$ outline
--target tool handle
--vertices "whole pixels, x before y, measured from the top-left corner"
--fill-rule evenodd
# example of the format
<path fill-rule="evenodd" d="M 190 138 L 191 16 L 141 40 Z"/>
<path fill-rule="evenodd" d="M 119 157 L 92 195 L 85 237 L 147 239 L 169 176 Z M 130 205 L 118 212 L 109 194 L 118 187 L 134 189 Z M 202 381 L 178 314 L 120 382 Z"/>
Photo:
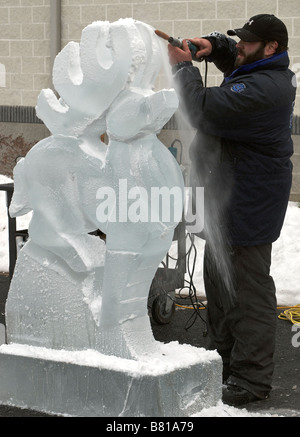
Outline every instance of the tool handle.
<path fill-rule="evenodd" d="M 193 44 L 188 40 L 187 42 L 192 55 L 192 59 L 198 61 L 196 60 L 200 60 L 199 59 L 195 57 L 198 50 L 197 46 L 196 46 Z"/>
<path fill-rule="evenodd" d="M 178 38 L 170 37 L 168 40 L 169 43 L 173 46 L 178 47 L 182 49 L 183 45 L 182 44 L 182 39 Z M 196 54 L 198 50 L 198 48 L 188 40 L 187 41 L 191 53 L 192 55 L 192 59 L 196 61 L 200 61 L 197 57 L 196 59 Z"/>

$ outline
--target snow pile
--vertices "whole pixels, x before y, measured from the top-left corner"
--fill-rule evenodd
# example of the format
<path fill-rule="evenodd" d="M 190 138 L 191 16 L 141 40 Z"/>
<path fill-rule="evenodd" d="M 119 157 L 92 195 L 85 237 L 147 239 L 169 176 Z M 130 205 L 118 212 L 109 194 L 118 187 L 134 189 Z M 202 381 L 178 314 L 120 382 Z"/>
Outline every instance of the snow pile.
<path fill-rule="evenodd" d="M 213 407 L 203 409 L 198 413 L 193 416 L 194 417 L 251 417 L 281 417 L 275 413 L 274 414 L 264 413 L 256 413 L 247 411 L 247 409 L 243 408 L 241 409 L 229 406 L 225 404 L 220 400 L 217 405 Z"/>
<path fill-rule="evenodd" d="M 61 350 L 57 350 L 41 347 L 37 347 L 28 345 L 14 344 L 0 346 L 0 353 L 52 361 L 92 367 L 101 368 L 125 372 L 133 376 L 140 377 L 145 375 L 152 376 L 157 376 L 171 373 L 178 369 L 185 368 L 201 363 L 207 363 L 219 359 L 217 351 L 209 351 L 202 348 L 196 348 L 187 344 L 180 345 L 176 340 L 167 344 L 161 343 L 157 343 L 157 351 L 153 354 L 144 354 L 136 361 L 110 355 L 106 355 L 94 350 L 71 351 Z"/>

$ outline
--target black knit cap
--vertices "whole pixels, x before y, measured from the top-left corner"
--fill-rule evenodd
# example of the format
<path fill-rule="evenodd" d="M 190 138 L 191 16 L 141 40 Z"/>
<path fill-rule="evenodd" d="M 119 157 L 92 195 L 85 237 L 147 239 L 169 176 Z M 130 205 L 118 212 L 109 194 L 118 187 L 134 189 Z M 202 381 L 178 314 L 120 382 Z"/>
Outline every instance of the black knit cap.
<path fill-rule="evenodd" d="M 269 14 L 259 14 L 250 18 L 250 20 L 241 28 L 226 31 L 229 36 L 238 36 L 242 40 L 246 42 L 269 41 L 276 41 L 281 43 L 287 46 L 288 42 L 288 34 L 287 29 L 284 23 L 279 19 L 273 15 Z"/>

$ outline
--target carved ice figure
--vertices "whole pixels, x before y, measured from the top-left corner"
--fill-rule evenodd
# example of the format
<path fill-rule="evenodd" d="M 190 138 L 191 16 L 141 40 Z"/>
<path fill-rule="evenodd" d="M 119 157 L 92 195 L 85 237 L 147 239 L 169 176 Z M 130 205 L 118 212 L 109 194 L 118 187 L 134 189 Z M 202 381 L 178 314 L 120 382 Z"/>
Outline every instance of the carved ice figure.
<path fill-rule="evenodd" d="M 158 266 L 170 247 L 174 231 L 182 212 L 183 178 L 176 160 L 158 139 L 157 134 L 177 109 L 178 103 L 174 90 L 153 91 L 154 83 L 161 68 L 165 49 L 151 26 L 128 18 L 114 23 L 96 22 L 84 28 L 80 44 L 70 42 L 56 58 L 53 73 L 53 81 L 60 99 L 50 90 L 43 90 L 38 98 L 37 113 L 54 135 L 38 143 L 16 167 L 14 172 L 15 190 L 9 214 L 16 217 L 33 210 L 33 216 L 29 226 L 29 240 L 19 254 L 6 305 L 8 342 L 68 350 L 94 349 L 109 355 L 137 359 L 143 354 L 153 352 L 156 347 L 147 312 L 147 300 L 150 286 Z M 181 198 L 169 196 L 170 218 L 164 218 L 160 202 L 153 202 L 153 189 L 162 189 L 179 191 Z M 91 234 L 98 229 L 106 234 L 106 242 Z M 124 215 L 130 206 L 135 213 L 135 221 Z M 99 139 L 105 131 L 110 141 L 108 147 Z M 107 215 L 100 214 L 105 201 Z"/>

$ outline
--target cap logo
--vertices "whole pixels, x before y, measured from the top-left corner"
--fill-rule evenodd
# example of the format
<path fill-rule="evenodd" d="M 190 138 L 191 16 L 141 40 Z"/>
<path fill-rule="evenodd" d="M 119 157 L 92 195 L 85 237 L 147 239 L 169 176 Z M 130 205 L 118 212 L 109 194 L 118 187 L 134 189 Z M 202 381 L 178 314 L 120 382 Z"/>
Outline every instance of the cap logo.
<path fill-rule="evenodd" d="M 254 21 L 255 20 L 250 20 L 245 24 L 248 24 L 250 27 Z"/>

